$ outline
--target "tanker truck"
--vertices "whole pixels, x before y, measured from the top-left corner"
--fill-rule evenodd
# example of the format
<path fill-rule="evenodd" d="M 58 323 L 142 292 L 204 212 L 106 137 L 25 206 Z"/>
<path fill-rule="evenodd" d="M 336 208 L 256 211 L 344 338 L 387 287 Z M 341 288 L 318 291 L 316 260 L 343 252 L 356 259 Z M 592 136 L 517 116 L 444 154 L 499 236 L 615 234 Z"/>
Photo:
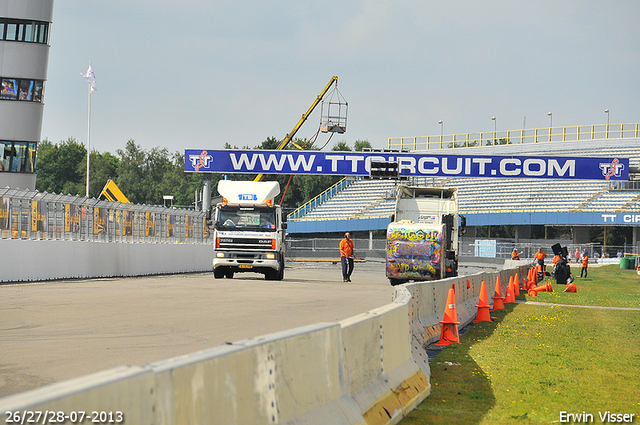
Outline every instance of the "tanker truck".
<path fill-rule="evenodd" d="M 214 251 L 213 264 L 214 278 L 233 278 L 234 274 L 240 272 L 262 273 L 267 280 L 282 280 L 284 276 L 286 219 L 279 205 L 274 205 L 274 199 L 280 192 L 279 182 L 220 180 L 217 189 L 222 199 L 215 207 L 212 216 L 214 231 Z"/>

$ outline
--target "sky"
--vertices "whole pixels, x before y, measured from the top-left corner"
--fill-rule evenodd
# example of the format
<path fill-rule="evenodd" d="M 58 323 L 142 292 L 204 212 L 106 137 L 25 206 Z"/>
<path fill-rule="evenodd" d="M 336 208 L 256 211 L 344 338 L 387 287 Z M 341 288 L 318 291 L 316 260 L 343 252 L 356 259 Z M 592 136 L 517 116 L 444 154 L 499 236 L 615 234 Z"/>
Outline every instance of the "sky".
<path fill-rule="evenodd" d="M 347 132 L 334 135 L 327 149 L 340 140 L 352 145 L 357 140 L 368 140 L 374 148 L 387 148 L 388 138 L 493 131 L 549 127 L 551 111 L 553 127 L 614 123 L 640 123 L 640 3 L 636 0 L 582 1 L 539 0 L 535 1 L 324 0 L 219 1 L 118 0 L 102 1 L 58 0 L 54 2 L 42 137 L 56 143 L 72 137 L 85 144 L 88 131 L 88 84 L 82 76 L 91 62 L 99 89 L 91 95 L 91 150 L 114 153 L 132 139 L 145 150 L 157 147 L 180 152 L 190 148 L 221 149 L 226 144 L 253 148 L 269 137 L 284 139 L 334 75 L 338 77 L 338 90 L 348 103 Z M 295 136 L 310 139 L 318 130 L 321 112 L 320 104 Z M 316 145 L 323 145 L 330 136 L 321 134 Z"/>

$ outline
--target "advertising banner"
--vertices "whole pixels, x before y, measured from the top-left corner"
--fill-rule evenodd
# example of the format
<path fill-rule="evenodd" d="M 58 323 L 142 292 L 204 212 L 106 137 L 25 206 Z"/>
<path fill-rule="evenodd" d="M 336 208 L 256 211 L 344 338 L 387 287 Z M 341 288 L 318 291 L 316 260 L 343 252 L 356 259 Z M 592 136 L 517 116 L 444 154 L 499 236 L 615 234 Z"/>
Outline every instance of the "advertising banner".
<path fill-rule="evenodd" d="M 32 201 L 32 207 L 31 224 L 32 222 L 31 231 L 36 233 L 37 231 L 44 232 L 45 230 L 45 219 L 47 211 L 47 203 L 39 201 Z"/>
<path fill-rule="evenodd" d="M 189 238 L 193 237 L 193 228 L 194 226 L 193 217 L 187 216 L 185 216 L 185 235 L 184 233 L 185 238 Z"/>
<path fill-rule="evenodd" d="M 290 174 L 304 174 L 362 176 L 369 175 L 372 162 L 398 162 L 399 176 L 448 177 L 532 178 L 627 181 L 629 176 L 629 158 L 510 156 L 450 155 L 433 155 L 426 153 L 354 152 L 231 150 L 208 150 L 186 149 L 185 154 L 185 172 Z"/>
<path fill-rule="evenodd" d="M 79 227 L 80 209 L 77 205 L 69 204 L 65 204 L 65 232 L 75 233 L 79 232 Z"/>
<path fill-rule="evenodd" d="M 99 234 L 106 233 L 107 213 L 106 208 L 94 207 L 94 223 L 93 221 L 94 233 L 95 235 Z"/>
<path fill-rule="evenodd" d="M 145 236 L 151 237 L 155 236 L 155 214 L 150 212 L 146 212 L 145 215 Z"/>
<path fill-rule="evenodd" d="M 6 198 L 0 197 L 0 237 L 4 237 L 8 234 L 10 220 L 9 222 L 9 203 L 10 199 Z"/>
<path fill-rule="evenodd" d="M 167 215 L 166 218 L 166 237 L 169 238 L 174 236 L 175 220 L 175 215 Z"/>
<path fill-rule="evenodd" d="M 122 236 L 131 236 L 132 234 L 132 226 L 133 212 L 131 211 L 123 211 L 122 214 Z"/>

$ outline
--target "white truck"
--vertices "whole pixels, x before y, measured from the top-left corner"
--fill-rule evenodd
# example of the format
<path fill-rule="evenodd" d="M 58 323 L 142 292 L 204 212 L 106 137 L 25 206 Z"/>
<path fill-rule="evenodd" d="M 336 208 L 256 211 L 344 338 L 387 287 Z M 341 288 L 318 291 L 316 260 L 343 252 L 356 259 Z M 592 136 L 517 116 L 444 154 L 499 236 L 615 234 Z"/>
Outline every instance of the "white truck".
<path fill-rule="evenodd" d="M 236 272 L 251 272 L 262 273 L 267 280 L 282 280 L 284 276 L 286 219 L 279 205 L 274 205 L 274 199 L 280 192 L 279 182 L 274 182 L 221 180 L 218 184 L 218 191 L 223 201 L 217 204 L 213 213 L 214 243 L 213 269 L 215 278 L 232 278 Z"/>
<path fill-rule="evenodd" d="M 441 279 L 458 275 L 458 233 L 464 228 L 465 220 L 458 213 L 456 188 L 417 187 L 413 186 L 399 185 L 397 190 L 394 222 L 389 224 L 387 230 L 386 275 L 392 285 L 400 284 L 412 280 L 420 281 Z"/>

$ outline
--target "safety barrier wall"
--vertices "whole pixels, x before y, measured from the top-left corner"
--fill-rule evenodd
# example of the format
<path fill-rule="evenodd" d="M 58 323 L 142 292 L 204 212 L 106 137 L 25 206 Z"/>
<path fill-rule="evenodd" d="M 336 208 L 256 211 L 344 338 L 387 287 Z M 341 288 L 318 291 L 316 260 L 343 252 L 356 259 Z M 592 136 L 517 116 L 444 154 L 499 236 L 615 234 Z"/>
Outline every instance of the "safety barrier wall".
<path fill-rule="evenodd" d="M 93 412 L 117 415 L 121 411 L 126 423 L 149 424 L 328 424 L 395 424 L 430 394 L 430 372 L 425 350 L 426 344 L 438 338 L 449 288 L 455 285 L 458 320 L 464 324 L 473 320 L 481 281 L 486 280 L 488 289 L 494 288 L 496 276 L 500 276 L 503 289 L 512 274 L 525 272 L 525 266 L 512 269 L 427 283 L 415 283 L 396 287 L 393 303 L 337 323 L 322 323 L 241 341 L 138 367 L 121 367 L 0 399 L 0 412 L 16 411 Z"/>
<path fill-rule="evenodd" d="M 0 277 L 0 282 L 13 282 L 47 280 L 74 278 L 88 278 L 161 274 L 206 271 L 212 270 L 212 247 L 208 244 L 171 244 L 131 243 L 111 243 L 79 241 L 5 239 L 0 239 L 0 257 L 4 261 Z"/>

